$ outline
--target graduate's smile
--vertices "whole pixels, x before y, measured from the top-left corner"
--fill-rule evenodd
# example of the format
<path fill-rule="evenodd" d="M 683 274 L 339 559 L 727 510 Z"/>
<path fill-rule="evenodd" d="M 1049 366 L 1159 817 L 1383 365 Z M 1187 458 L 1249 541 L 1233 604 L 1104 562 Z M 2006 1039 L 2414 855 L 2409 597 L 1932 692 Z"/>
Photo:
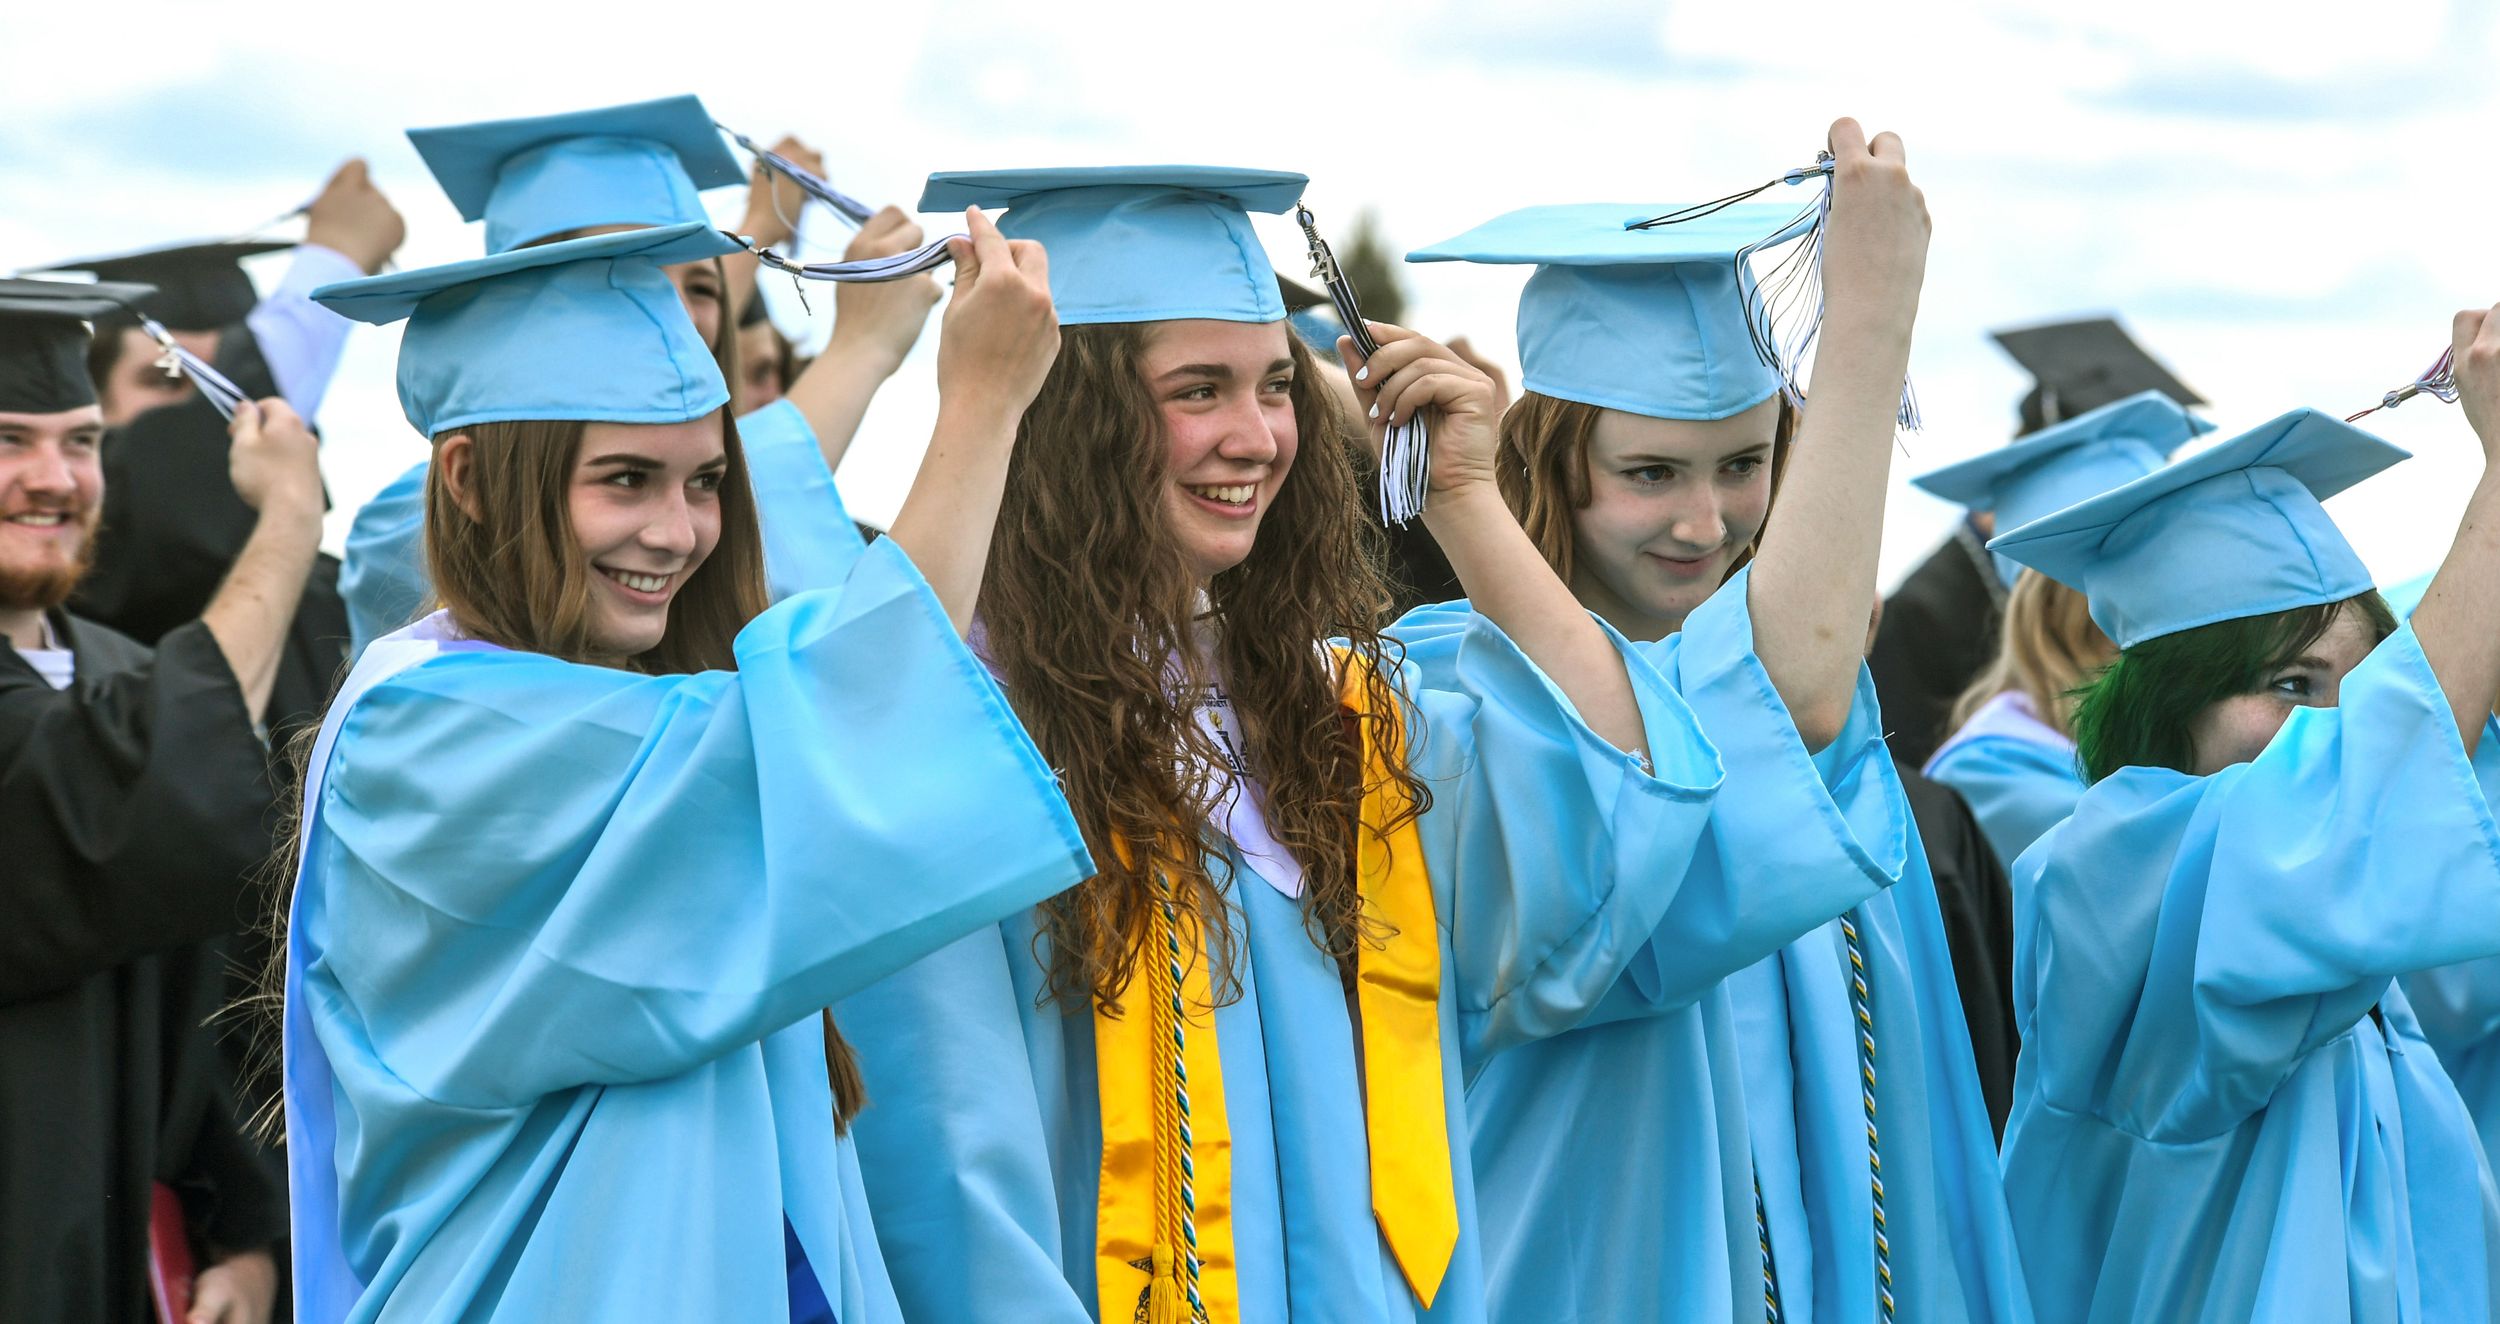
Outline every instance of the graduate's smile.
<path fill-rule="evenodd" d="M 642 607 L 663 607 L 667 605 L 683 575 L 682 571 L 659 573 L 632 571 L 604 565 L 593 565 L 609 588 L 630 603 Z"/>
<path fill-rule="evenodd" d="M 1218 484 L 1182 484 L 1183 489 L 1201 509 L 1224 519 L 1247 519 L 1257 515 L 1261 507 L 1260 496 L 1261 482 L 1249 482 Z"/>
<path fill-rule="evenodd" d="M 12 512 L 0 518 L 0 533 L 4 533 L 18 546 L 34 545 L 57 548 L 73 553 L 84 543 L 88 531 L 84 511 L 65 507 L 40 507 Z"/>

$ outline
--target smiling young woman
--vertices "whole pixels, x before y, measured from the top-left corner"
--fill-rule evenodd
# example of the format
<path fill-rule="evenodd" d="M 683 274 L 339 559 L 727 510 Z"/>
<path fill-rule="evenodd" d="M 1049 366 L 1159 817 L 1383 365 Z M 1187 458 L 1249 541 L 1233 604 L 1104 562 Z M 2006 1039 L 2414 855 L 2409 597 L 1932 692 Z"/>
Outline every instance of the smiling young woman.
<path fill-rule="evenodd" d="M 974 215 L 941 353 L 939 429 L 892 538 L 857 556 L 826 548 L 794 571 L 818 584 L 767 608 L 758 510 L 719 368 L 663 268 L 718 254 L 727 242 L 702 222 L 579 239 L 321 290 L 322 302 L 369 321 L 406 319 L 399 384 L 412 423 L 436 441 L 425 541 L 444 609 L 374 643 L 353 671 L 310 753 L 281 984 L 299 1318 L 332 1320 L 412 1308 L 476 1318 L 900 1320 L 863 1210 L 846 1123 L 862 1102 L 853 1056 L 822 1009 L 883 973 L 1079 880 L 1084 848 L 1046 767 L 963 642 L 1015 420 L 1056 349 L 1043 258 Z M 775 485 L 761 500 L 806 506 L 810 491 Z"/>
<path fill-rule="evenodd" d="M 1151 167 L 936 176 L 923 206 L 1006 202 L 1007 229 L 1048 244 L 1064 351 L 1024 418 L 979 610 L 982 650 L 1066 791 L 1099 870 L 1087 883 L 856 996 L 843 1006 L 881 1100 L 858 1123 L 870 1199 L 901 1298 L 913 1320 L 1375 1320 L 1486 1320 L 1460 1082 L 1477 1054 L 1565 1027 L 1616 979 L 1668 888 L 1649 860 L 1698 832 L 1718 773 L 1681 702 L 1570 597 L 1494 492 L 1492 383 L 1439 343 L 1387 325 L 1369 362 L 1346 362 L 1373 436 L 1348 419 L 1295 339 L 1248 214 L 1290 207 L 1307 181 L 1279 172 Z M 1361 491 L 1382 427 L 1433 411 L 1433 493 L 1425 518 L 1474 596 L 1462 668 L 1427 686 L 1378 626 L 1389 598 Z"/>

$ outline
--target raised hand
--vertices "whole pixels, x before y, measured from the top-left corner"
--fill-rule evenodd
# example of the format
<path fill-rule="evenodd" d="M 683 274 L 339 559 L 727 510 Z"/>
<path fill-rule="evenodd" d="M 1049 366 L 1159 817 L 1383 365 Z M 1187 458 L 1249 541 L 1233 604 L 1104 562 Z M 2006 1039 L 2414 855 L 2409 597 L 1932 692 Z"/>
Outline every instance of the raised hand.
<path fill-rule="evenodd" d="M 738 232 L 770 247 L 789 243 L 807 196 L 793 180 L 767 169 L 759 158 L 751 169 L 746 214 Z M 793 136 L 786 135 L 769 150 L 822 178 L 827 174 L 823 155 Z"/>
<path fill-rule="evenodd" d="M 2500 315 L 2500 304 L 2488 309 L 2471 309 L 2458 312 L 2453 319 L 2451 363 L 2460 406 L 2477 436 L 2488 466 L 2500 441 Z"/>
<path fill-rule="evenodd" d="M 1340 336 L 1337 347 L 1366 416 L 1375 452 L 1383 445 L 1388 428 L 1427 411 L 1436 414 L 1430 425 L 1430 490 L 1435 498 L 1478 482 L 1492 490 L 1501 405 L 1500 391 L 1493 379 L 1447 346 L 1405 328 L 1375 321 L 1368 324 L 1379 349 L 1365 362 L 1349 336 Z"/>
<path fill-rule="evenodd" d="M 290 514 L 308 510 L 317 522 L 324 499 L 316 438 L 285 400 L 273 397 L 259 402 L 245 401 L 239 404 L 230 425 L 229 474 L 237 492 L 256 512 Z"/>
<path fill-rule="evenodd" d="M 1917 307 L 1931 227 L 1922 192 L 1910 180 L 1901 139 L 1886 131 L 1869 142 L 1855 119 L 1841 118 L 1830 127 L 1829 146 L 1833 156 L 1830 211 L 1822 237 L 1826 321 L 1863 315 L 1901 323 L 1904 335 Z"/>
<path fill-rule="evenodd" d="M 326 246 L 356 262 L 368 274 L 379 272 L 406 238 L 405 221 L 370 178 L 365 160 L 353 157 L 338 168 L 308 208 L 306 242 Z"/>
<path fill-rule="evenodd" d="M 943 293 L 933 277 L 925 274 L 893 281 L 838 284 L 835 291 L 836 318 L 828 353 L 862 355 L 874 360 L 890 373 L 910 350 L 926 325 L 928 313 Z M 892 256 L 917 249 L 924 243 L 924 231 L 899 208 L 888 205 L 868 220 L 843 252 L 845 262 Z"/>
<path fill-rule="evenodd" d="M 967 234 L 949 243 L 957 273 L 953 295 L 943 318 L 937 370 L 942 412 L 950 406 L 968 408 L 985 417 L 1002 415 L 1013 422 L 1031 402 L 1055 361 L 1060 331 L 1050 298 L 1047 258 L 1039 242 L 1007 239 L 978 207 L 966 209 Z"/>

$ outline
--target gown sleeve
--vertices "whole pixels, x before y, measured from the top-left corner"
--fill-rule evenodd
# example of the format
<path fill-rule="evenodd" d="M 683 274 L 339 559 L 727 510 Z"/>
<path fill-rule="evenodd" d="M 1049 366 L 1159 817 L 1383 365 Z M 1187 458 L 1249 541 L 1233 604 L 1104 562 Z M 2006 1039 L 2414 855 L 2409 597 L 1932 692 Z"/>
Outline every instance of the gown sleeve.
<path fill-rule="evenodd" d="M 1709 827 L 1661 921 L 1596 1020 L 1688 1007 L 1719 983 L 1901 880 L 1913 845 L 1907 799 L 1886 746 L 1872 680 L 1862 665 L 1850 713 L 1839 736 L 1821 751 L 1808 751 L 1754 647 L 1747 571 L 1733 578 L 1690 616 L 1681 632 L 1649 648 L 1662 674 L 1684 696 L 1725 765 L 1728 788 L 1711 805 Z M 1680 862 L 1662 858 L 1652 867 L 1672 873 Z"/>
<path fill-rule="evenodd" d="M 1929 765 L 1927 776 L 1961 793 L 2001 861 L 2009 864 L 2035 841 L 2072 812 L 2082 789 L 2071 751 L 2062 753 L 2031 741 L 2002 737 L 1970 739 L 1949 746 Z"/>
<path fill-rule="evenodd" d="M 167 632 L 152 658 L 100 671 L 57 692 L 36 678 L 0 677 L 0 853 L 9 861 L 0 895 L 0 1006 L 53 992 L 136 956 L 234 931 L 250 921 L 246 884 L 273 848 L 269 765 L 226 659 L 205 626 L 195 623 Z M 80 645 L 81 663 L 103 649 Z"/>
<path fill-rule="evenodd" d="M 905 1319 L 930 1322 L 1015 1320 L 1038 1324 L 1089 1324 L 1092 1309 L 1067 1282 L 1058 1195 L 1034 1062 L 1024 1034 L 1010 962 L 1022 955 L 1004 930 L 993 924 L 847 999 L 836 1012 L 872 1086 L 871 1105 L 854 1120 L 852 1130 L 879 1238 Z"/>
<path fill-rule="evenodd" d="M 431 457 L 400 474 L 357 510 L 345 539 L 338 587 L 347 611 L 351 632 L 350 657 L 360 655 L 370 642 L 414 621 L 432 593 L 422 547 L 425 493 Z"/>
<path fill-rule="evenodd" d="M 2402 980 L 2407 997 L 2425 1037 L 2455 1070 L 2457 1056 L 2470 1049 L 2484 1047 L 2500 1034 L 2500 955 L 2485 959 L 2408 974 Z M 2488 722 L 2472 759 L 2486 805 L 2500 805 L 2500 722 Z M 2417 602 L 2425 582 L 2419 579 L 2401 587 Z M 2391 605 L 2396 601 L 2397 592 L 2390 592 Z"/>
<path fill-rule="evenodd" d="M 2017 1009 L 2027 1061 L 2036 1053 L 2042 1097 L 2151 1141 L 2195 1141 L 2223 1134 L 2262 1108 L 2307 1053 L 2345 1034 L 2383 998 L 2397 975 L 2500 954 L 2500 835 L 2430 666 L 2408 625 L 2384 642 L 2342 682 L 2340 708 L 2297 710 L 2258 758 L 2200 779 L 2161 769 L 2128 768 L 2092 788 L 2073 815 L 2017 862 Z"/>
<path fill-rule="evenodd" d="M 1577 1025 L 1628 966 L 1664 912 L 1707 821 L 1723 776 L 1720 760 L 1690 708 L 1634 645 L 1607 629 L 1630 677 L 1642 717 L 1652 771 L 1592 731 L 1561 692 L 1498 627 L 1462 602 L 1417 609 L 1392 629 L 1406 649 L 1410 763 L 1433 797 L 1418 827 L 1450 956 L 1443 973 L 1455 994 L 1464 1052 L 1471 1062 L 1507 1046 L 1561 1033 Z"/>
<path fill-rule="evenodd" d="M 737 426 L 749 474 L 757 494 L 770 591 L 775 601 L 802 590 L 838 583 L 867 547 L 842 501 L 816 434 L 796 405 L 785 399 L 739 417 Z"/>
<path fill-rule="evenodd" d="M 350 1035 L 425 1098 L 453 1106 L 512 1106 L 569 1086 L 665 1078 L 784 1027 L 963 935 L 1050 897 L 1091 873 L 1079 833 L 1049 770 L 900 547 L 863 555 L 839 588 L 799 595 L 755 618 L 736 640 L 739 671 L 648 677 L 513 652 L 438 656 L 372 688 L 342 722 L 321 803 L 326 872 L 306 981 L 330 980 L 339 999 L 322 1033 Z"/>

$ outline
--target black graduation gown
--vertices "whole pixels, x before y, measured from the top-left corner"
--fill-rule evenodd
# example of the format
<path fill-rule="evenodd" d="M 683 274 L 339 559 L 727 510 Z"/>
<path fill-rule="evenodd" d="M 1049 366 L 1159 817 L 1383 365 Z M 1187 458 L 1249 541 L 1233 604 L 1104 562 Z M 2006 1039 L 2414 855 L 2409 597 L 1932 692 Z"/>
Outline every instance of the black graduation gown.
<path fill-rule="evenodd" d="M 1965 522 L 1886 599 L 1868 664 L 1888 729 L 1887 742 L 1894 757 L 1914 767 L 1923 766 L 1949 734 L 1944 728 L 1953 701 L 1997 655 L 2005 590 L 1982 540 Z"/>
<path fill-rule="evenodd" d="M 231 1064 L 205 1021 L 225 1001 L 229 935 L 252 919 L 248 879 L 273 848 L 273 788 L 268 759 L 247 718 L 238 684 L 203 624 L 168 631 L 155 655 L 114 631 L 56 614 L 53 624 L 78 658 L 75 684 L 56 692 L 12 649 L 0 647 L 0 996 L 0 1321 L 152 1321 L 145 1280 L 151 1181 L 165 1181 L 181 1194 L 202 1265 L 223 1252 L 272 1246 L 285 1232 L 283 1173 L 275 1157 L 241 1132 Z"/>
<path fill-rule="evenodd" d="M 2009 878 L 1967 804 L 1956 790 L 1923 777 L 1913 766 L 1896 761 L 1933 876 L 1951 961 L 1972 1044 L 1979 1079 L 1992 1126 L 2001 1142 L 2010 1108 L 2014 1068 L 2020 1045 L 2011 1001 L 2013 924 Z"/>
<path fill-rule="evenodd" d="M 230 483 L 226 423 L 196 392 L 184 402 L 148 411 L 107 435 L 102 454 L 106 499 L 92 564 L 70 605 L 73 611 L 151 646 L 174 627 L 199 619 L 243 548 L 258 519 Z M 266 715 L 274 746 L 280 746 L 302 724 L 316 723 L 341 677 L 350 632 L 344 602 L 337 589 L 338 560 L 325 554 L 318 557 L 287 638 Z M 275 384 L 249 332 L 240 323 L 222 332 L 217 366 L 255 399 L 276 394 Z"/>

